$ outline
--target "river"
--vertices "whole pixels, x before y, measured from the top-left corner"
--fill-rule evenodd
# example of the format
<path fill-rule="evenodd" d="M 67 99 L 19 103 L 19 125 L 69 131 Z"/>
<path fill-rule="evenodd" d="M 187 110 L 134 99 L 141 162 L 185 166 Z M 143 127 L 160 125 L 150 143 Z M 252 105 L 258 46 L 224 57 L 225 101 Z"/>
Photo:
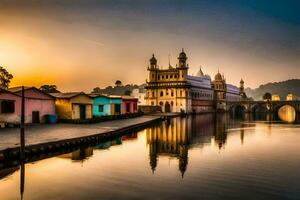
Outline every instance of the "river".
<path fill-rule="evenodd" d="M 15 167 L 0 170 L 0 199 L 70 199 L 201 199 L 300 199 L 300 126 L 288 117 L 286 122 L 274 118 L 267 115 L 250 116 L 246 115 L 239 119 L 233 119 L 227 115 L 206 114 L 179 118 L 174 118 L 152 126 L 141 131 L 125 135 L 114 140 L 99 144 L 93 147 L 79 149 L 71 153 L 62 155 Z M 281 119 L 285 115 L 281 113 Z"/>

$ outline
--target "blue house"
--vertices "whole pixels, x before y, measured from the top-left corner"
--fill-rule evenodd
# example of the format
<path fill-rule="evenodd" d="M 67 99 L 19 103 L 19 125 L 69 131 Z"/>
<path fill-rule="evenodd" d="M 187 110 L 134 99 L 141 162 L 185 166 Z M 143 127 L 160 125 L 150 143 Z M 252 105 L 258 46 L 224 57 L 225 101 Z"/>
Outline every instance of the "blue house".
<path fill-rule="evenodd" d="M 96 117 L 98 117 L 110 115 L 118 115 L 122 113 L 122 98 L 119 96 L 111 96 L 100 94 L 93 94 L 89 95 L 92 96 L 94 100 L 93 101 L 93 115 Z"/>

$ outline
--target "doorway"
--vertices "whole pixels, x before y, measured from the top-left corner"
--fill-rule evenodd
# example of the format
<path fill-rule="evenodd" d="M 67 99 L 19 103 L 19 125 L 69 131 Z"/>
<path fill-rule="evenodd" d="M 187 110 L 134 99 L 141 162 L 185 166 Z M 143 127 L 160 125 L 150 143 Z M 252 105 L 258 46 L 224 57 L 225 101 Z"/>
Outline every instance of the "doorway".
<path fill-rule="evenodd" d="M 168 101 L 167 103 L 166 101 L 165 106 L 165 112 L 171 112 L 171 106 Z"/>
<path fill-rule="evenodd" d="M 40 123 L 40 115 L 39 111 L 33 111 L 32 114 L 32 123 Z"/>
<path fill-rule="evenodd" d="M 80 119 L 86 119 L 86 106 L 84 105 L 79 105 L 80 113 Z"/>

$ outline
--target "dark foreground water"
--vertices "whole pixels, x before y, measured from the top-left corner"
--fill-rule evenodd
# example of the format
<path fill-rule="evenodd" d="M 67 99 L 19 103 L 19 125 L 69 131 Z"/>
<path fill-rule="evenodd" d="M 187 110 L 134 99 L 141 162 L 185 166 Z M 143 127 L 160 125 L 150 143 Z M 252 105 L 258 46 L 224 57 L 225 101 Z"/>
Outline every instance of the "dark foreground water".
<path fill-rule="evenodd" d="M 94 147 L 79 150 L 71 153 L 8 169 L 1 169 L 0 174 L 0 199 L 20 199 L 23 192 L 23 199 L 34 199 L 38 200 L 51 199 L 169 199 L 300 199 L 300 126 L 296 124 L 259 121 L 254 121 L 247 118 L 243 120 L 232 119 L 228 116 L 222 115 L 200 115 L 195 117 L 181 118 L 176 118 L 139 132 L 123 136 L 112 141 L 100 144 Z M 255 119 L 263 120 L 270 119 L 270 117 L 259 117 Z"/>

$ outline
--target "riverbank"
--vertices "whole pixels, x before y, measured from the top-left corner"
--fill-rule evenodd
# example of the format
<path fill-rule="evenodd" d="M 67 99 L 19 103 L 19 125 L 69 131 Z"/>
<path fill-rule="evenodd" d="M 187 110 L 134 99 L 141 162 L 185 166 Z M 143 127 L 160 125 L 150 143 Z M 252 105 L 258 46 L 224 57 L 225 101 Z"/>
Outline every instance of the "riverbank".
<path fill-rule="evenodd" d="M 56 149 L 65 148 L 82 145 L 89 143 L 95 143 L 100 142 L 105 139 L 137 128 L 145 126 L 162 119 L 162 116 L 141 116 L 141 117 L 119 120 L 109 121 L 93 124 L 63 124 L 30 126 L 26 128 L 26 135 L 25 139 L 26 143 L 26 155 L 35 155 L 35 154 L 48 152 Z M 0 129 L 0 161 L 3 160 L 18 158 L 20 145 L 20 130 L 15 128 L 11 129 Z"/>

